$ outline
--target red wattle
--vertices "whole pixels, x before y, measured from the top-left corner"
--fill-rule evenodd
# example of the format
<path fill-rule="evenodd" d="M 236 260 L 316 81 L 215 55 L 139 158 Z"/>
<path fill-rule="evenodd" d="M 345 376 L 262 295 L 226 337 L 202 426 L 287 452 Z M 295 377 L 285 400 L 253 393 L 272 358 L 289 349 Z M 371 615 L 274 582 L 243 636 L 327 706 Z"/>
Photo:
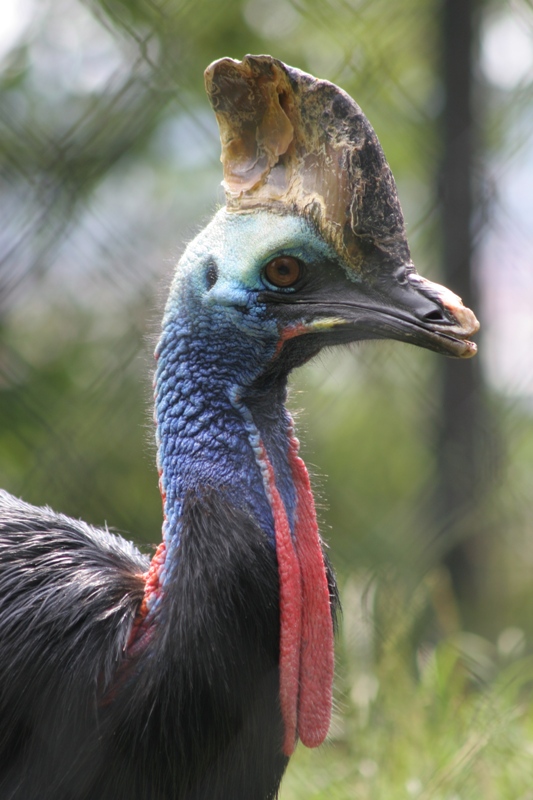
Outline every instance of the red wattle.
<path fill-rule="evenodd" d="M 288 456 L 297 495 L 294 538 L 292 537 L 285 507 L 276 485 L 274 471 L 263 445 L 259 462 L 266 471 L 266 485 L 273 514 L 279 577 L 280 609 L 280 702 L 284 728 L 283 753 L 288 756 L 294 752 L 297 736 L 307 747 L 316 747 L 324 741 L 330 725 L 334 665 L 333 628 L 328 584 L 316 518 L 315 507 L 308 474 L 304 463 L 298 455 L 298 440 L 291 436 Z"/>
<path fill-rule="evenodd" d="M 292 436 L 289 449 L 289 460 L 297 493 L 297 501 L 295 517 L 295 538 L 302 583 L 302 619 L 300 665 L 300 686 L 298 708 L 298 732 L 302 743 L 308 747 L 315 747 L 321 744 L 326 737 L 331 720 L 332 690 L 334 671 L 334 640 L 329 589 L 316 518 L 315 506 L 308 473 L 303 461 L 298 455 L 299 441 Z"/>
<path fill-rule="evenodd" d="M 275 483 L 274 471 L 265 450 L 261 459 L 268 469 L 268 487 L 274 522 L 279 578 L 280 614 L 280 703 L 284 727 L 283 753 L 289 757 L 294 751 L 298 729 L 298 703 L 300 672 L 300 653 L 302 618 L 302 593 L 300 569 L 290 530 L 285 507 Z"/>
<path fill-rule="evenodd" d="M 145 588 L 142 602 L 139 608 L 131 630 L 127 646 L 127 650 L 131 651 L 139 637 L 142 631 L 151 603 L 159 594 L 161 590 L 160 583 L 160 573 L 166 557 L 166 544 L 161 541 L 151 561 L 147 572 L 141 576 L 145 582 Z"/>

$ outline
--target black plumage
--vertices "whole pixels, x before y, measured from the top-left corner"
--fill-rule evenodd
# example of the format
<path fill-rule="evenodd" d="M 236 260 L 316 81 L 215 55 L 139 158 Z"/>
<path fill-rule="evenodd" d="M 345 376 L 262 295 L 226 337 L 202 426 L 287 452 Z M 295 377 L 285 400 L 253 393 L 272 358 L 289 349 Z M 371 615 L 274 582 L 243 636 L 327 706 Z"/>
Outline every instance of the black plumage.
<path fill-rule="evenodd" d="M 133 545 L 109 531 L 96 529 L 46 509 L 35 508 L 0 491 L 0 653 L 0 731 L 0 797 L 15 800 L 113 800 L 246 798 L 274 796 L 287 760 L 278 750 L 282 724 L 277 699 L 279 634 L 277 565 L 274 553 L 253 518 L 231 507 L 222 495 L 207 488 L 186 501 L 187 532 L 182 541 L 165 624 L 133 655 L 125 657 L 131 626 L 143 594 L 147 560 Z"/>

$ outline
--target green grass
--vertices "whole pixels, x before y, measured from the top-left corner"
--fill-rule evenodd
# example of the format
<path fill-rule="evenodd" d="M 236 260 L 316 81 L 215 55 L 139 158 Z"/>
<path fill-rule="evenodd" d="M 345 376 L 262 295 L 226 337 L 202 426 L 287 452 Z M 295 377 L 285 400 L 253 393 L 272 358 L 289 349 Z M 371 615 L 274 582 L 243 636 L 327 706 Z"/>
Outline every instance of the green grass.
<path fill-rule="evenodd" d="M 281 800 L 463 800 L 533 800 L 533 657 L 525 655 L 525 640 L 518 629 L 507 629 L 495 643 L 458 629 L 450 631 L 433 644 L 429 635 L 418 645 L 412 636 L 420 629 L 420 619 L 428 616 L 428 606 L 438 616 L 430 588 L 434 575 L 409 597 L 393 585 L 367 591 L 366 604 L 372 606 L 364 612 L 364 596 L 353 579 L 344 587 L 345 611 L 338 639 L 337 704 L 329 741 L 313 752 L 299 745 L 282 785 Z M 380 593 L 393 599 L 380 609 Z"/>

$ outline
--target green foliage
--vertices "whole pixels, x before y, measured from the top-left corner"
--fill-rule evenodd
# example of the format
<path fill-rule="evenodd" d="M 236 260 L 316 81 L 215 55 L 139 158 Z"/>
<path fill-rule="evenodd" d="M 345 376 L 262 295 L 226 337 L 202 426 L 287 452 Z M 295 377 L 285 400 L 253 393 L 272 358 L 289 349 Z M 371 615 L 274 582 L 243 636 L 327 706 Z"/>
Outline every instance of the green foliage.
<path fill-rule="evenodd" d="M 97 524 L 107 523 L 115 528 L 133 533 L 137 540 L 156 544 L 159 539 L 161 504 L 157 487 L 157 476 L 153 466 L 155 456 L 145 399 L 139 385 L 139 368 L 136 363 L 138 342 L 101 341 L 88 348 L 81 331 L 64 343 L 58 353 L 51 353 L 37 368 L 25 360 L 20 348 L 35 331 L 31 331 L 15 337 L 19 352 L 15 352 L 6 336 L 6 371 L 12 382 L 0 392 L 0 418 L 5 421 L 0 430 L 0 483 L 39 505 L 49 505 L 64 512 Z M 104 372 L 96 380 L 94 371 L 95 362 Z M 100 422 L 103 416 L 107 420 L 104 428 Z"/>
<path fill-rule="evenodd" d="M 390 563 L 402 563 L 410 570 L 416 567 L 420 555 L 414 532 L 416 525 L 413 516 L 420 503 L 431 471 L 432 461 L 427 432 L 429 420 L 424 416 L 424 401 L 427 395 L 427 355 L 399 345 L 367 344 L 357 350 L 327 354 L 295 378 L 296 386 L 303 388 L 302 399 L 306 409 L 302 415 L 301 426 L 304 430 L 303 445 L 306 462 L 326 476 L 324 489 L 318 476 L 316 480 L 318 496 L 324 495 L 326 505 L 322 510 L 326 540 L 331 532 L 334 557 L 342 563 L 371 568 Z M 292 400 L 293 406 L 300 397 L 297 393 Z"/>

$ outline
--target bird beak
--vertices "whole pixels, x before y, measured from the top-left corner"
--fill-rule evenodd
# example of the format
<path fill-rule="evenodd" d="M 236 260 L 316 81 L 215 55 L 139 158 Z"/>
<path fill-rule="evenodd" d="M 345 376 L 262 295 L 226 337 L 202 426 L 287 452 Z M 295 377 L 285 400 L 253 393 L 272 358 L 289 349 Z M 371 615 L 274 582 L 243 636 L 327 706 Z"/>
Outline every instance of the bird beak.
<path fill-rule="evenodd" d="M 460 298 L 445 287 L 427 280 L 412 271 L 400 284 L 393 276 L 379 282 L 379 286 L 366 289 L 360 286 L 346 287 L 342 301 L 331 304 L 327 311 L 324 306 L 321 313 L 330 315 L 333 310 L 338 321 L 332 328 L 338 325 L 340 337 L 353 340 L 386 338 L 410 343 L 451 357 L 470 358 L 477 353 L 477 345 L 469 339 L 479 330 L 479 324 L 473 312 L 464 306 Z"/>
<path fill-rule="evenodd" d="M 320 272 L 319 281 L 313 280 L 292 295 L 276 295 L 271 292 L 262 293 L 262 298 L 269 306 L 278 321 L 281 343 L 306 334 L 311 334 L 317 350 L 325 346 L 372 339 L 390 339 L 410 343 L 446 355 L 459 358 L 469 358 L 477 353 L 477 345 L 469 339 L 480 328 L 474 313 L 464 306 L 460 298 L 444 287 L 423 278 L 409 264 L 409 268 L 383 274 L 373 282 L 346 280 L 345 272 L 331 267 Z"/>
<path fill-rule="evenodd" d="M 477 345 L 469 339 L 479 330 L 479 323 L 473 312 L 463 305 L 461 298 L 440 284 L 434 283 L 416 274 L 409 275 L 405 291 L 406 306 L 412 305 L 406 316 L 402 339 L 443 354 L 468 359 L 477 353 Z M 401 306 L 396 310 L 400 324 L 403 320 Z"/>

